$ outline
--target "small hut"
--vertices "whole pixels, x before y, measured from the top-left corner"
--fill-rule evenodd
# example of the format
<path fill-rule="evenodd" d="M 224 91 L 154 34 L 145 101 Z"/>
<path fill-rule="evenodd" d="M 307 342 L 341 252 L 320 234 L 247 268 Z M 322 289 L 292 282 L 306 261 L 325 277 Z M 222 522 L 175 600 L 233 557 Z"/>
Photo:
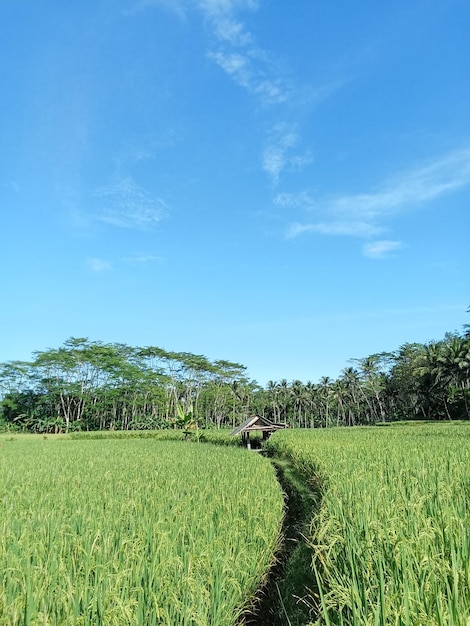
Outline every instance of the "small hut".
<path fill-rule="evenodd" d="M 263 441 L 268 439 L 274 431 L 287 427 L 285 425 L 274 423 L 264 417 L 256 415 L 253 415 L 232 431 L 231 435 L 234 436 L 241 434 L 242 436 L 242 444 L 251 450 L 250 433 L 257 432 L 262 432 L 262 437 Z"/>

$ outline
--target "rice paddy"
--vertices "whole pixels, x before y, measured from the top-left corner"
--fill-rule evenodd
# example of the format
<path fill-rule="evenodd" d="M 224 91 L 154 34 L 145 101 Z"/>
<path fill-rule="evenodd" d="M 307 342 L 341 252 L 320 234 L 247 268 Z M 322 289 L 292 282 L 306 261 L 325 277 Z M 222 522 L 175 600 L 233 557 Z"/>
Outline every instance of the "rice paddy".
<path fill-rule="evenodd" d="M 316 605 L 319 614 L 317 624 L 386 626 L 469 626 L 470 617 L 470 427 L 466 424 L 431 425 L 433 426 L 350 429 L 342 428 L 303 431 L 293 430 L 276 433 L 268 444 L 272 453 L 285 456 L 312 481 L 320 481 L 322 488 L 321 506 L 312 521 L 311 538 L 314 554 L 312 565 L 319 588 L 311 591 L 311 602 Z"/>
<path fill-rule="evenodd" d="M 1 626 L 110 625 L 224 626 L 233 624 L 255 592 L 272 563 L 278 545 L 283 513 L 283 497 L 269 461 L 240 449 L 192 443 L 143 439 L 76 440 L 10 437 L 0 441 L 0 622 Z"/>
<path fill-rule="evenodd" d="M 200 438 L 227 446 L 160 439 L 184 436 L 176 430 L 142 435 L 117 433 L 64 436 L 4 436 L 0 442 L 0 626 L 110 625 L 233 626 L 266 576 L 279 546 L 283 512 L 282 495 L 269 460 L 239 448 L 226 433 L 202 433 Z M 311 567 L 308 585 L 302 592 L 315 610 L 317 626 L 469 626 L 470 618 L 470 424 L 455 423 L 431 425 L 290 430 L 278 431 L 266 444 L 271 454 L 289 461 L 321 497 L 307 533 L 311 550 L 303 553 L 312 563 L 295 564 L 299 572 Z"/>

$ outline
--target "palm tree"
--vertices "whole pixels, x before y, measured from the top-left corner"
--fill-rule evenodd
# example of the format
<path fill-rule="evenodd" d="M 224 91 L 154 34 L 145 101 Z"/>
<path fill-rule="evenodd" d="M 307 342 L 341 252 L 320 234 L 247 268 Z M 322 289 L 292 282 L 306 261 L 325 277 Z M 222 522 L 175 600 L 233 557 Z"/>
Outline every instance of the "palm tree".
<path fill-rule="evenodd" d="M 388 380 L 388 399 L 393 408 L 393 414 L 396 419 L 412 419 L 420 416 L 429 419 L 430 415 L 429 403 L 426 403 L 426 396 L 423 395 L 419 377 L 416 371 L 416 368 L 423 349 L 423 345 L 416 343 L 404 343 L 394 354 L 394 364 L 392 368 Z"/>
<path fill-rule="evenodd" d="M 279 417 L 283 416 L 280 421 L 287 422 L 289 417 L 288 412 L 290 401 L 290 389 L 288 383 L 286 379 L 282 379 L 278 385 L 279 411 Z"/>
<path fill-rule="evenodd" d="M 358 371 L 351 367 L 343 369 L 342 380 L 346 391 L 348 402 L 348 425 L 355 425 L 357 422 L 361 412 L 361 408 L 359 399 L 360 389 L 360 380 Z"/>
<path fill-rule="evenodd" d="M 423 404 L 427 404 L 428 417 L 433 417 L 434 411 L 434 405 L 443 407 L 447 419 L 452 419 L 449 409 L 448 400 L 448 391 L 451 378 L 449 371 L 445 366 L 444 346 L 444 342 L 431 342 L 423 346 L 416 360 L 415 365 L 414 372 L 418 379 Z"/>
<path fill-rule="evenodd" d="M 331 396 L 334 401 L 336 401 L 336 426 L 340 426 L 340 423 L 346 426 L 347 422 L 345 408 L 345 402 L 346 390 L 343 379 L 339 378 L 332 383 L 331 388 Z"/>
<path fill-rule="evenodd" d="M 449 392 L 453 389 L 457 390 L 463 401 L 466 417 L 470 420 L 469 405 L 470 373 L 470 337 L 460 337 L 456 336 L 446 343 L 441 358 L 441 364 L 444 371 L 441 375 L 444 379 L 449 381 Z"/>
<path fill-rule="evenodd" d="M 306 411 L 308 403 L 308 395 L 306 391 L 305 387 L 301 381 L 295 380 L 291 385 L 291 394 L 294 412 L 294 421 L 297 415 L 297 423 L 298 427 L 306 426 Z"/>
<path fill-rule="evenodd" d="M 330 424 L 330 417 L 329 413 L 330 407 L 330 401 L 331 385 L 332 381 L 329 376 L 324 376 L 320 379 L 319 386 L 321 404 L 324 409 L 324 413 L 322 417 L 321 423 L 327 428 Z"/>
<path fill-rule="evenodd" d="M 364 390 L 366 395 L 371 394 L 374 400 L 372 407 L 372 421 L 386 421 L 386 414 L 384 406 L 384 400 L 383 396 L 386 386 L 386 376 L 384 372 L 380 370 L 379 365 L 385 355 L 388 359 L 390 355 L 379 354 L 375 354 L 359 360 L 361 375 L 364 385 Z"/>
<path fill-rule="evenodd" d="M 309 416 L 308 427 L 315 427 L 317 408 L 318 390 L 318 386 L 308 380 L 304 387 L 306 396 L 306 403 L 308 408 Z M 306 426 L 307 428 L 307 421 Z"/>
<path fill-rule="evenodd" d="M 273 417 L 274 422 L 280 421 L 280 408 L 278 400 L 278 396 L 279 392 L 277 383 L 269 379 L 266 386 L 272 407 Z"/>

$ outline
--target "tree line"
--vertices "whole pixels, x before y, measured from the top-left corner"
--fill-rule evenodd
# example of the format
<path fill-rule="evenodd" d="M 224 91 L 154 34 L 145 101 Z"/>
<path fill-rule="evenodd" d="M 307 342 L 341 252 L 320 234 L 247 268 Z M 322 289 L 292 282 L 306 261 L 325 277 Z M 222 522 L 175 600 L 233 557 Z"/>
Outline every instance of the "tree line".
<path fill-rule="evenodd" d="M 0 429 L 38 432 L 66 432 L 79 430 L 172 428 L 194 426 L 204 428 L 234 427 L 251 414 L 262 415 L 274 421 L 298 427 L 326 427 L 334 425 L 355 425 L 411 419 L 470 419 L 470 325 L 465 325 L 462 332 L 448 333 L 443 339 L 425 344 L 406 343 L 393 352 L 379 353 L 351 361 L 336 380 L 324 376 L 317 383 L 285 380 L 268 382 L 264 388 L 248 377 L 245 365 L 224 360 L 210 360 L 203 356 L 184 352 L 170 352 L 158 347 L 133 347 L 119 343 L 104 343 L 82 338 L 71 338 L 58 348 L 35 352 L 31 361 L 11 361 L 0 364 Z"/>

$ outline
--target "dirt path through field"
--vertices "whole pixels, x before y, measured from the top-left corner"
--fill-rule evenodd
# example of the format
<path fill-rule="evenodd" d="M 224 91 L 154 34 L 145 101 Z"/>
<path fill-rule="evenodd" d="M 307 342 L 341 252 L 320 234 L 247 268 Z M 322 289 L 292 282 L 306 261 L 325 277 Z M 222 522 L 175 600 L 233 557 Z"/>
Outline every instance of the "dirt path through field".
<path fill-rule="evenodd" d="M 315 585 L 311 568 L 312 551 L 305 538 L 308 534 L 313 512 L 320 503 L 320 494 L 305 482 L 289 461 L 282 459 L 270 458 L 274 467 L 286 501 L 286 512 L 283 528 L 283 545 L 278 557 L 278 562 L 272 570 L 265 585 L 258 593 L 258 600 L 249 612 L 245 613 L 240 623 L 247 626 L 305 626 L 316 619 L 309 597 Z"/>

